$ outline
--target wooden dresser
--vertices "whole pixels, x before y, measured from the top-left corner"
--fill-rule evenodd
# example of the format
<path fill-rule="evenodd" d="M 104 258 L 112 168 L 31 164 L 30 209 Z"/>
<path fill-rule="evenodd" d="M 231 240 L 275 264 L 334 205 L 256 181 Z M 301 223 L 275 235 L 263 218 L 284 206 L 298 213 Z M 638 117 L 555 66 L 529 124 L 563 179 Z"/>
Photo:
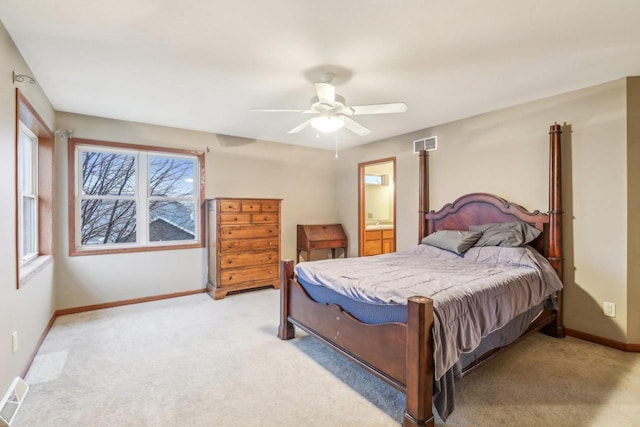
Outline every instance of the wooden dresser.
<path fill-rule="evenodd" d="M 222 299 L 230 292 L 268 286 L 279 288 L 280 230 L 280 199 L 226 198 L 207 199 L 208 217 L 208 267 L 209 271 L 208 292 L 214 299 Z"/>
<path fill-rule="evenodd" d="M 320 225 L 297 225 L 297 262 L 300 262 L 300 253 L 306 250 L 308 258 L 310 250 L 325 249 L 332 249 L 332 258 L 336 258 L 336 248 L 343 248 L 345 259 L 348 253 L 348 240 L 341 224 L 322 224 Z"/>

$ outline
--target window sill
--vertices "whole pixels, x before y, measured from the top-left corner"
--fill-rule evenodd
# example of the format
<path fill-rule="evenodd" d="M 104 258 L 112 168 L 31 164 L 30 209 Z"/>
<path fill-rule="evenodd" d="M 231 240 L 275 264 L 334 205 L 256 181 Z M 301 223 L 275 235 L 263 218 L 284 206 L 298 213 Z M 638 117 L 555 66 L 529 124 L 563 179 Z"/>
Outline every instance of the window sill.
<path fill-rule="evenodd" d="M 69 256 L 99 255 L 114 254 L 126 253 L 159 251 L 201 248 L 205 247 L 204 243 L 200 242 L 192 243 L 169 245 L 152 245 L 120 247 L 115 247 L 100 249 L 92 249 L 78 248 L 74 250 L 70 250 Z"/>
<path fill-rule="evenodd" d="M 53 263 L 53 255 L 43 255 L 34 259 L 26 264 L 19 267 L 19 287 L 23 286 L 39 272 L 43 270 L 47 266 Z"/>

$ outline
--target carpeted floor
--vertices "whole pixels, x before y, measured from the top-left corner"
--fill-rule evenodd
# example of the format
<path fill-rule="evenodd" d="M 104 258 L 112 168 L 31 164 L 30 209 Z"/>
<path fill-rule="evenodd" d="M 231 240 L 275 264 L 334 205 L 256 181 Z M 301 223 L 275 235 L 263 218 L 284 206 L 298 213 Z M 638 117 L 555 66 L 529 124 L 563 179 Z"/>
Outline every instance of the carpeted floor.
<path fill-rule="evenodd" d="M 269 289 L 229 296 L 215 302 L 205 294 L 58 317 L 25 379 L 32 386 L 14 422 L 15 427 L 46 426 L 279 426 L 324 426 L 367 427 L 400 425 L 404 408 L 403 395 L 301 332 L 294 341 L 280 341 L 275 336 L 278 324 L 279 291 Z M 537 333 L 456 383 L 457 407 L 444 426 L 640 426 L 640 354 L 626 353 L 571 338 L 559 340 Z"/>

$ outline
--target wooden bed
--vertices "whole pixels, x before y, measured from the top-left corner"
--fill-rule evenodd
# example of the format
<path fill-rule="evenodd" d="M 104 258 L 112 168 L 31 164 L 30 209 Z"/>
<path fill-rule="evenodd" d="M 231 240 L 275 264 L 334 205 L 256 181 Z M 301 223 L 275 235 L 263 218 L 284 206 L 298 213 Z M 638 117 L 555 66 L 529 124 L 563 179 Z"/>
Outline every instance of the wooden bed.
<path fill-rule="evenodd" d="M 403 421 L 403 426 L 434 426 L 432 406 L 434 363 L 432 335 L 433 317 L 433 300 L 425 297 L 411 297 L 407 305 L 407 323 L 390 323 L 374 325 L 362 323 L 338 306 L 318 303 L 311 299 L 294 277 L 292 260 L 282 260 L 281 265 L 281 313 L 278 337 L 283 340 L 292 339 L 295 334 L 294 325 L 299 327 L 399 390 L 406 394 L 406 408 Z M 555 124 L 550 127 L 549 209 L 547 214 L 537 211 L 530 212 L 520 206 L 489 194 L 475 193 L 463 196 L 438 211 L 428 212 L 428 154 L 420 152 L 420 216 L 419 239 L 438 230 L 467 230 L 469 225 L 502 222 L 523 221 L 543 231 L 535 243 L 536 248 L 546 257 L 562 279 L 561 199 L 561 125 Z M 557 337 L 564 337 L 562 313 L 562 291 L 557 294 L 558 310 L 546 310 L 534 320 L 522 337 L 540 330 Z M 479 364 L 496 354 L 495 350 L 479 359 Z"/>

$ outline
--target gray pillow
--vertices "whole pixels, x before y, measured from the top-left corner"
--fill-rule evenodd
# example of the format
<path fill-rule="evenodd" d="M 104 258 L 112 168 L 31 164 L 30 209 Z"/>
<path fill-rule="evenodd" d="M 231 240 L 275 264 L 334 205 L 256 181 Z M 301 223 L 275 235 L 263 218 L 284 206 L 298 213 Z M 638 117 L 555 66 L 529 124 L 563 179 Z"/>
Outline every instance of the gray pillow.
<path fill-rule="evenodd" d="M 432 246 L 458 254 L 462 254 L 475 244 L 478 239 L 482 236 L 482 232 L 463 231 L 453 230 L 439 230 L 425 237 L 421 243 Z"/>
<path fill-rule="evenodd" d="M 492 246 L 515 247 L 520 247 L 525 245 L 536 239 L 541 233 L 541 231 L 526 223 L 522 222 L 510 222 L 508 223 L 497 223 L 478 225 L 471 225 L 469 228 L 470 231 L 482 232 L 482 237 L 476 242 L 474 246 Z"/>

